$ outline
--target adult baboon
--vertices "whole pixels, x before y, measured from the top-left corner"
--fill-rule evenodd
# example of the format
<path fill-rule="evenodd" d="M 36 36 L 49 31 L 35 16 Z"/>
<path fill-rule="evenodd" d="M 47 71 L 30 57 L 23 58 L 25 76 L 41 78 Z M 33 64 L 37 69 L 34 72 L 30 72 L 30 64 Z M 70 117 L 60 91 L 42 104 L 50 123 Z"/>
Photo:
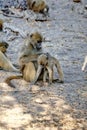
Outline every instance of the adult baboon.
<path fill-rule="evenodd" d="M 23 77 L 24 80 L 30 82 L 32 82 L 34 79 L 36 74 L 37 66 L 38 68 L 37 63 L 37 59 L 40 54 L 42 54 L 42 41 L 44 40 L 41 34 L 37 32 L 35 32 L 31 34 L 30 35 L 25 41 L 20 53 L 19 60 L 20 70 L 22 73 L 22 75 L 16 76 L 12 76 L 8 77 L 5 81 L 6 83 L 12 86 L 10 83 L 10 80 L 14 79 L 18 79 L 18 77 L 21 78 Z"/>

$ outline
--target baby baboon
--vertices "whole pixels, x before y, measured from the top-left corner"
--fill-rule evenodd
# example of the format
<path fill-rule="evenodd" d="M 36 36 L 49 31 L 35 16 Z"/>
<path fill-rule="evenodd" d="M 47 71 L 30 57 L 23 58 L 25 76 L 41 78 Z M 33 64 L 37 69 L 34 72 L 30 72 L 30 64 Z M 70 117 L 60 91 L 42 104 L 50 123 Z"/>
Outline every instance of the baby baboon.
<path fill-rule="evenodd" d="M 44 71 L 43 80 L 43 81 L 47 81 L 46 80 L 49 74 L 49 83 L 52 83 L 53 79 L 54 81 L 53 76 L 54 72 L 53 67 L 55 66 L 57 69 L 58 74 L 59 72 L 59 82 L 62 83 L 64 82 L 64 78 L 62 69 L 58 60 L 50 55 L 49 53 L 45 53 L 47 54 L 43 54 L 39 56 L 37 60 L 38 64 L 38 67 L 36 75 L 34 81 L 31 83 L 33 84 L 37 81 L 39 77 L 42 72 L 43 71 Z"/>
<path fill-rule="evenodd" d="M 3 21 L 4 20 L 0 19 L 0 31 L 4 30 L 3 29 Z"/>
<path fill-rule="evenodd" d="M 87 63 L 87 56 L 85 56 L 84 62 L 82 67 L 82 71 L 84 71 Z"/>
<path fill-rule="evenodd" d="M 0 68 L 8 71 L 20 71 L 14 67 L 8 58 L 7 59 L 6 52 L 8 47 L 8 43 L 7 43 L 3 41 L 4 42 L 0 42 Z"/>
<path fill-rule="evenodd" d="M 35 12 L 41 13 L 45 15 L 48 15 L 49 8 L 48 5 L 47 5 L 45 0 L 27 0 L 27 2 L 29 9 L 33 10 Z"/>

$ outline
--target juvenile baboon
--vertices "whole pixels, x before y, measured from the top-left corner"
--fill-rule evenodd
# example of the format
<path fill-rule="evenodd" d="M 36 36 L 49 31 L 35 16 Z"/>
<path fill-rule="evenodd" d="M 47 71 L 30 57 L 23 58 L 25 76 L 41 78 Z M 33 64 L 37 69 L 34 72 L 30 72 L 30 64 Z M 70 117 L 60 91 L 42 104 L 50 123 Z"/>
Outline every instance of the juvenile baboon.
<path fill-rule="evenodd" d="M 86 55 L 83 63 L 82 70 L 83 71 L 84 71 L 87 63 L 87 57 Z"/>
<path fill-rule="evenodd" d="M 27 2 L 29 9 L 33 10 L 35 12 L 41 13 L 45 15 L 48 15 L 49 8 L 48 5 L 47 5 L 45 0 L 27 0 Z"/>
<path fill-rule="evenodd" d="M 41 34 L 37 32 L 35 32 L 31 34 L 30 35 L 25 41 L 20 53 L 19 59 L 20 71 L 22 72 L 22 76 L 20 77 L 20 76 L 11 76 L 9 77 L 4 81 L 8 84 L 10 84 L 10 80 L 14 79 L 18 79 L 18 77 L 20 78 L 23 77 L 24 80 L 30 82 L 32 82 L 34 79 L 36 74 L 37 66 L 37 59 L 40 54 L 42 54 L 42 41 L 44 40 Z"/>
<path fill-rule="evenodd" d="M 57 69 L 57 71 L 59 75 L 59 82 L 62 83 L 64 82 L 64 78 L 62 69 L 58 60 L 50 55 L 49 53 L 45 53 L 47 54 L 42 54 L 38 57 L 37 61 L 38 63 L 38 67 L 34 81 L 31 83 L 33 84 L 37 81 L 39 77 L 43 70 L 44 72 L 43 77 L 43 81 L 47 81 L 46 80 L 49 75 L 49 83 L 52 83 L 53 79 L 54 81 L 53 77 L 54 71 L 53 67 L 55 66 Z"/>
<path fill-rule="evenodd" d="M 3 29 L 3 21 L 4 20 L 0 19 L 0 31 L 4 30 Z"/>
<path fill-rule="evenodd" d="M 7 58 L 6 53 L 8 46 L 9 46 L 8 43 L 7 43 L 3 41 L 4 42 L 0 42 L 0 68 L 8 71 L 20 71 L 14 67 L 9 59 Z"/>

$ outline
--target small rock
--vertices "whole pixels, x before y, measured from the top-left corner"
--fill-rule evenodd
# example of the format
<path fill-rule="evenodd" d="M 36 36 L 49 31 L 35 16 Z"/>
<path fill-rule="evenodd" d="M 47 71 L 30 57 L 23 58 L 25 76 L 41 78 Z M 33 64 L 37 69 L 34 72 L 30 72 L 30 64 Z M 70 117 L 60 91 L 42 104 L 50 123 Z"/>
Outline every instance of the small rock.
<path fill-rule="evenodd" d="M 36 104 L 37 103 L 40 103 L 40 105 L 43 101 L 39 98 L 35 99 Z"/>

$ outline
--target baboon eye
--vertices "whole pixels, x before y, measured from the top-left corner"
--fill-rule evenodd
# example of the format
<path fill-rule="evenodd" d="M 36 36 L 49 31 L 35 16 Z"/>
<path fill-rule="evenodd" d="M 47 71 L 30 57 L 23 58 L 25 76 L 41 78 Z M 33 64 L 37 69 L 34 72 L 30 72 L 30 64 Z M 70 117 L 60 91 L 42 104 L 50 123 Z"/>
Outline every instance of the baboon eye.
<path fill-rule="evenodd" d="M 36 42 L 40 43 L 43 41 L 40 40 Z"/>

